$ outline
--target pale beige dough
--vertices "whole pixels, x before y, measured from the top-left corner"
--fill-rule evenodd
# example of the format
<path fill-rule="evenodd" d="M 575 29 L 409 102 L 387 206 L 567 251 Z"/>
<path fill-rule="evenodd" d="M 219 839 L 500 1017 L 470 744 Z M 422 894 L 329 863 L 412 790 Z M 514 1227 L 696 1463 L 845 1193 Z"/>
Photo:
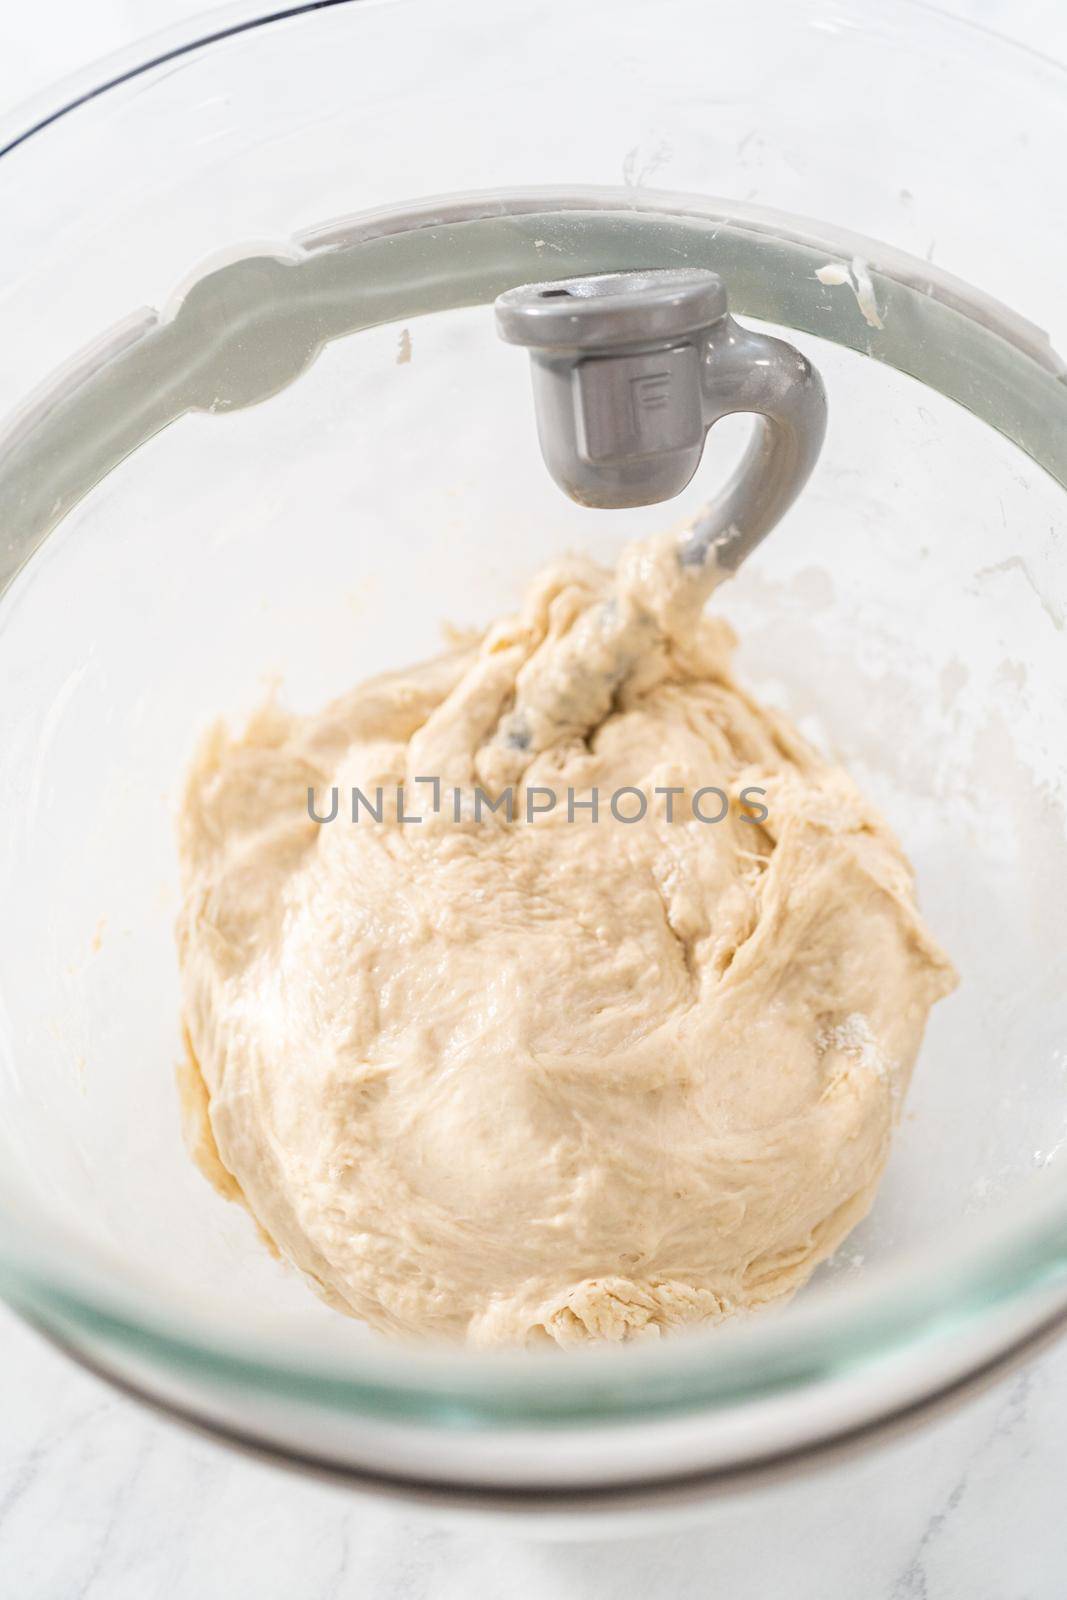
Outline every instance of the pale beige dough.
<path fill-rule="evenodd" d="M 918 918 L 910 869 L 893 834 L 841 770 L 824 764 L 780 715 L 757 704 L 731 676 L 732 636 L 679 567 L 671 540 L 631 549 L 617 577 L 579 559 L 549 568 L 534 585 L 519 615 L 433 663 L 368 682 L 310 719 L 267 706 L 235 740 L 218 725 L 204 740 L 189 779 L 179 828 L 185 899 L 178 930 L 190 1058 L 183 1074 L 190 1144 L 209 1177 L 246 1204 L 262 1230 L 332 1304 L 387 1332 L 513 1344 L 634 1338 L 788 1297 L 870 1208 L 931 1004 L 953 986 L 953 970 Z M 716 826 L 693 820 L 685 799 L 654 798 L 644 822 L 616 823 L 605 799 L 620 787 L 764 788 L 768 819 L 754 826 L 738 805 Z M 533 822 L 433 816 L 427 774 L 462 788 L 514 785 L 520 818 L 525 784 L 554 789 L 562 805 Z M 386 789 L 386 821 L 347 821 L 351 786 Z M 601 793 L 601 820 L 566 821 L 565 794 Z M 306 811 L 309 785 L 326 812 L 332 785 L 341 792 L 338 820 L 319 826 Z M 424 822 L 400 826 L 387 801 L 398 782 Z"/>

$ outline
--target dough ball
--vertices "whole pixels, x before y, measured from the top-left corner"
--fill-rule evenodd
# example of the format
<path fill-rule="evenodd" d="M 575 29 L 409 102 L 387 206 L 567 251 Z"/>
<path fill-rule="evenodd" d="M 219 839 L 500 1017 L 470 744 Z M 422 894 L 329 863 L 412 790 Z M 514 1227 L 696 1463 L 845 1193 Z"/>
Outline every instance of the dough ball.
<path fill-rule="evenodd" d="M 952 969 L 919 920 L 909 867 L 894 836 L 843 772 L 823 762 L 780 715 L 755 703 L 731 675 L 732 634 L 720 619 L 689 616 L 683 628 L 637 604 L 636 647 L 606 685 L 589 644 L 620 599 L 610 573 L 573 561 L 542 574 L 519 615 L 429 665 L 364 684 L 317 716 L 299 718 L 268 705 L 237 739 L 216 727 L 204 741 L 188 783 L 180 829 L 185 892 L 179 937 L 192 1080 L 186 1101 L 197 1159 L 332 1304 L 385 1332 L 514 1345 L 644 1337 L 779 1300 L 797 1289 L 870 1207 L 931 1004 L 953 985 Z M 648 797 L 641 821 L 619 820 L 608 801 L 623 786 Z M 729 799 L 722 821 L 700 820 L 692 796 L 716 788 Z M 493 799 L 512 786 L 514 816 L 471 809 L 479 783 Z M 351 813 L 352 790 L 382 798 L 382 821 Z M 317 823 L 308 815 L 308 788 L 324 816 L 337 789 L 337 818 Z M 527 821 L 527 796 L 558 798 Z M 765 816 L 738 798 L 756 788 Z M 582 807 L 598 791 L 599 816 Z"/>

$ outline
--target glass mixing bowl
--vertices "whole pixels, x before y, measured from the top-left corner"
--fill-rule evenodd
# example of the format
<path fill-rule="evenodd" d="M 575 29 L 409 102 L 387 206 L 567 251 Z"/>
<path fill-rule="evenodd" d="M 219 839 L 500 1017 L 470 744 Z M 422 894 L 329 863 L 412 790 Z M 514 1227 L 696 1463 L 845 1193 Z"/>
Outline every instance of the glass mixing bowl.
<path fill-rule="evenodd" d="M 151 60 L 120 60 L 14 123 L 0 161 L 0 716 L 0 1282 L 11 1303 L 62 1346 L 129 1389 L 227 1437 L 361 1482 L 455 1504 L 573 1511 L 691 1499 L 830 1457 L 962 1392 L 1046 1335 L 1067 1315 L 1067 939 L 1067 640 L 1067 383 L 1043 327 L 1062 317 L 1063 214 L 1048 208 L 1067 135 L 1067 77 L 1048 62 L 918 6 L 765 0 L 723 10 L 692 0 L 568 7 L 461 0 L 451 5 L 352 3 L 226 13 L 205 38 L 163 40 Z M 715 430 L 697 482 L 667 510 L 586 511 L 561 497 L 538 456 L 525 358 L 497 340 L 489 303 L 503 288 L 535 278 L 683 263 L 721 272 L 735 313 L 797 342 L 824 374 L 832 414 L 824 455 L 802 500 L 717 602 L 739 628 L 746 679 L 844 761 L 892 821 L 916 866 L 925 916 L 963 975 L 959 991 L 934 1014 L 887 1176 L 871 1216 L 787 1311 L 656 1346 L 547 1357 L 393 1347 L 325 1309 L 259 1246 L 247 1217 L 212 1194 L 183 1152 L 173 1074 L 180 1050 L 173 801 L 198 730 L 221 710 L 237 719 L 276 678 L 288 703 L 309 710 L 365 675 L 431 654 L 442 623 L 481 624 L 510 608 L 534 569 L 569 547 L 610 561 L 625 541 L 697 510 L 741 443 L 745 424 Z"/>

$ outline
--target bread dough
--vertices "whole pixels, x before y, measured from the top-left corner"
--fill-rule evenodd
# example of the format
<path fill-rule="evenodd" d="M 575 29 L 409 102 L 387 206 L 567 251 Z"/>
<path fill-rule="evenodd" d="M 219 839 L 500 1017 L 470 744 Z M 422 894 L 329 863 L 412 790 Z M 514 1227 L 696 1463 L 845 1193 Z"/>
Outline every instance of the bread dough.
<path fill-rule="evenodd" d="M 954 984 L 952 969 L 918 918 L 909 866 L 893 834 L 842 771 L 823 762 L 780 714 L 755 702 L 731 674 L 732 634 L 681 563 L 673 539 L 631 548 L 616 575 L 578 559 L 551 566 L 534 584 L 520 613 L 429 664 L 369 681 L 310 719 L 267 705 L 236 739 L 218 725 L 204 739 L 190 775 L 179 827 L 185 897 L 178 930 L 189 1057 L 183 1076 L 191 1148 L 222 1191 L 239 1194 L 266 1235 L 333 1305 L 386 1332 L 509 1344 L 633 1338 L 759 1306 L 792 1294 L 869 1209 L 931 1004 Z M 730 797 L 729 815 L 715 824 L 696 819 L 690 797 L 713 785 Z M 641 822 L 617 821 L 607 797 L 626 786 L 650 797 Z M 476 784 L 494 795 L 513 784 L 517 817 L 469 809 Z M 351 789 L 384 794 L 382 823 L 349 812 Z M 524 797 L 536 786 L 556 793 L 558 805 L 525 821 Z M 764 822 L 737 800 L 744 787 L 763 788 Z M 340 809 L 332 823 L 311 820 L 308 787 L 324 817 L 336 785 Z M 600 793 L 599 819 L 565 802 Z"/>

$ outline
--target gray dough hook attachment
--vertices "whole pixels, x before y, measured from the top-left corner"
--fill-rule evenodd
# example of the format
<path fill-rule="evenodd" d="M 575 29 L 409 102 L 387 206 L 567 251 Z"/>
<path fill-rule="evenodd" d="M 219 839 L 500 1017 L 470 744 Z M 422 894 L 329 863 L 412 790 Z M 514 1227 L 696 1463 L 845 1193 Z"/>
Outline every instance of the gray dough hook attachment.
<path fill-rule="evenodd" d="M 684 564 L 702 565 L 713 551 L 716 567 L 732 572 L 782 516 L 805 484 L 818 456 L 826 428 L 826 395 L 818 373 L 801 353 L 783 341 L 742 327 L 729 314 L 725 287 L 715 272 L 688 268 L 620 272 L 526 285 L 504 292 L 495 302 L 498 331 L 504 340 L 530 349 L 538 432 L 544 459 L 555 481 L 575 502 L 595 508 L 624 508 L 661 502 L 676 496 L 690 481 L 701 459 L 707 430 L 720 418 L 740 411 L 757 414 L 755 435 L 723 493 L 686 534 L 680 554 Z"/>

